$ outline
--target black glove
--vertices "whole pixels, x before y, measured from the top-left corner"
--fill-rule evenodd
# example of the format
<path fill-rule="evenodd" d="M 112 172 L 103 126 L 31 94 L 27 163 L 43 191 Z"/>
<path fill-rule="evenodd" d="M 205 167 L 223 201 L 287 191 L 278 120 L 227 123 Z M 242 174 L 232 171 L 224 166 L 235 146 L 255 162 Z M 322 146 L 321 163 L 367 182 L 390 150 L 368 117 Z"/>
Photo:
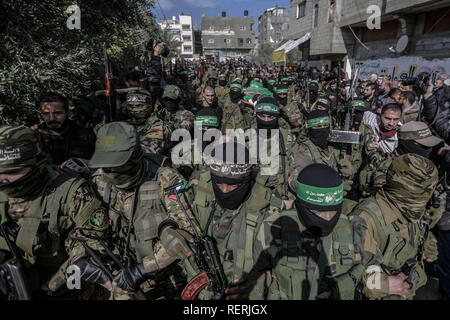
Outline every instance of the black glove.
<path fill-rule="evenodd" d="M 80 270 L 81 274 L 80 275 L 83 280 L 87 282 L 100 284 L 102 285 L 110 280 L 108 276 L 92 258 L 93 257 L 84 257 L 74 262 L 74 265 L 78 266 Z"/>
<path fill-rule="evenodd" d="M 122 269 L 113 279 L 117 286 L 123 290 L 129 292 L 134 292 L 138 290 L 140 285 L 146 280 L 145 276 L 146 272 L 143 263 L 139 263 Z"/>

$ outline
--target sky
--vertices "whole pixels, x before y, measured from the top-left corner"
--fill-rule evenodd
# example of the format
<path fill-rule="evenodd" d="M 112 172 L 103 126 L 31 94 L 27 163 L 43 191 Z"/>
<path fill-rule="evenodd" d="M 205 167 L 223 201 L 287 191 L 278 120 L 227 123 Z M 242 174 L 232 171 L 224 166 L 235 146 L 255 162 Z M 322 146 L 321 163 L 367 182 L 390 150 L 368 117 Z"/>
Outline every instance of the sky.
<path fill-rule="evenodd" d="M 155 6 L 152 10 L 159 23 L 159 19 L 164 19 L 164 14 L 169 20 L 175 15 L 178 20 L 178 15 L 182 13 L 187 14 L 191 14 L 193 18 L 193 22 L 200 30 L 201 26 L 201 13 L 206 14 L 207 17 L 217 17 L 222 11 L 226 11 L 227 17 L 243 17 L 244 10 L 249 10 L 249 17 L 253 17 L 255 21 L 253 29 L 257 35 L 258 29 L 258 18 L 266 9 L 275 7 L 276 3 L 281 7 L 290 8 L 290 0 L 220 0 L 155 0 Z"/>

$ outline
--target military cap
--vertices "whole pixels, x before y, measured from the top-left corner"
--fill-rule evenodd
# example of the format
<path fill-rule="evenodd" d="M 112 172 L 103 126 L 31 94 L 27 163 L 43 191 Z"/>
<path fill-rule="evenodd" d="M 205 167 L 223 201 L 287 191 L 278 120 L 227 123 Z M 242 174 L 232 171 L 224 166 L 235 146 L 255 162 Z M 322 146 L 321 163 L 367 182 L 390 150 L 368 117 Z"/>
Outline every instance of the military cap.
<path fill-rule="evenodd" d="M 444 141 L 437 137 L 432 134 L 430 129 L 424 122 L 416 121 L 411 121 L 401 126 L 398 135 L 398 140 L 413 140 L 424 146 L 429 147 L 433 147 Z"/>
<path fill-rule="evenodd" d="M 162 99 L 167 98 L 174 100 L 177 100 L 180 96 L 181 91 L 179 87 L 175 85 L 167 85 L 164 90 L 164 92 L 162 98 Z"/>
<path fill-rule="evenodd" d="M 87 164 L 92 168 L 117 167 L 122 166 L 128 161 L 135 150 L 141 146 L 139 140 L 135 127 L 125 122 L 113 122 L 104 125 L 98 130 L 94 154 Z"/>
<path fill-rule="evenodd" d="M 24 126 L 20 126 L 0 125 L 0 172 L 5 172 L 12 171 L 36 165 L 42 165 L 45 161 L 46 157 L 39 135 L 36 131 Z"/>

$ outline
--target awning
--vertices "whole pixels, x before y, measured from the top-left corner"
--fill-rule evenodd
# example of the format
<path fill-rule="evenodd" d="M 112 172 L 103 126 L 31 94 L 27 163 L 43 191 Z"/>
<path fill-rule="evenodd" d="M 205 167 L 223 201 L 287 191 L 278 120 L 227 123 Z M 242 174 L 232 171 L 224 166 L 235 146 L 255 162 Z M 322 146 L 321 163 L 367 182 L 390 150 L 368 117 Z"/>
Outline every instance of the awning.
<path fill-rule="evenodd" d="M 311 38 L 311 32 L 309 32 L 297 40 L 293 41 L 294 40 L 290 40 L 275 50 L 275 52 L 279 51 L 284 50 L 285 53 L 287 53 L 295 48 L 299 45 L 305 42 Z"/>

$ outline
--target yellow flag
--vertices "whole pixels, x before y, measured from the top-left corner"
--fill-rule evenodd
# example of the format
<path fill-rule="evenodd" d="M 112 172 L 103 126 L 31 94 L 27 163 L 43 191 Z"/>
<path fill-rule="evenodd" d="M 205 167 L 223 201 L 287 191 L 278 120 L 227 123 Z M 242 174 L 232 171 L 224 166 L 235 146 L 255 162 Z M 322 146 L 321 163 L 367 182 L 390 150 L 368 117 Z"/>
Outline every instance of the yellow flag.
<path fill-rule="evenodd" d="M 285 54 L 284 50 L 279 50 L 281 51 L 273 52 L 273 63 L 284 62 L 285 60 Z"/>

